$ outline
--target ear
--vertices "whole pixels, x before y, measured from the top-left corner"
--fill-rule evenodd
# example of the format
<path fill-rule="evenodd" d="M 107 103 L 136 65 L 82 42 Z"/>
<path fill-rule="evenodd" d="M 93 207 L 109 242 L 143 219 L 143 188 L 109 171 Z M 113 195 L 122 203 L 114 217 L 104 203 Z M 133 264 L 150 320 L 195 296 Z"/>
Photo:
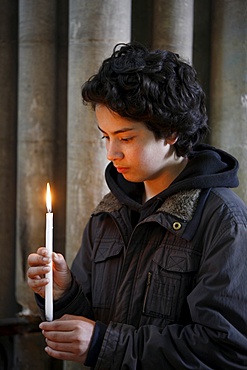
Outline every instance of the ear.
<path fill-rule="evenodd" d="M 166 138 L 166 143 L 172 145 L 173 145 L 177 142 L 178 138 L 177 134 L 175 131 L 172 135 Z"/>

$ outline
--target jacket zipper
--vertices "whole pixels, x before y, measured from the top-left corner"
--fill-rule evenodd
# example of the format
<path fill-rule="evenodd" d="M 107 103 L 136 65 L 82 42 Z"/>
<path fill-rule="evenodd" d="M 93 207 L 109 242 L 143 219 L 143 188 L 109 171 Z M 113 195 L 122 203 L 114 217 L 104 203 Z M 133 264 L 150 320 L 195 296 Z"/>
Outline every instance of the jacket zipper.
<path fill-rule="evenodd" d="M 143 305 L 143 309 L 142 311 L 144 314 L 146 309 L 146 305 L 149 289 L 150 289 L 152 274 L 152 272 L 148 272 L 147 278 L 146 289 L 144 299 Z"/>

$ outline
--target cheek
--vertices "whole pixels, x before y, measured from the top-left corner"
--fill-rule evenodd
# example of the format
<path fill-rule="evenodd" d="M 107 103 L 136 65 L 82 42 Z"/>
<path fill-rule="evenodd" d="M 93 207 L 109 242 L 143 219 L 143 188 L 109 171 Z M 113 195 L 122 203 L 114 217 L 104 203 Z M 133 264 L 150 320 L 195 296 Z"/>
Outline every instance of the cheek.
<path fill-rule="evenodd" d="M 157 145 L 150 147 L 149 150 L 144 152 L 142 157 L 141 160 L 140 166 L 147 172 L 153 172 L 160 171 L 160 169 L 164 167 L 165 163 L 167 162 L 166 157 L 167 152 L 164 146 L 158 145 Z"/>
<path fill-rule="evenodd" d="M 152 165 L 153 161 L 154 161 L 161 157 L 162 153 L 160 146 L 150 145 L 141 150 L 140 154 L 140 158 L 142 161 L 147 163 L 147 161 L 149 165 Z"/>
<path fill-rule="evenodd" d="M 157 162 L 163 161 L 165 155 L 164 150 L 164 144 L 160 142 L 153 141 L 151 142 L 143 141 L 132 147 L 129 147 L 125 152 L 125 157 L 128 158 L 128 162 L 132 164 L 132 165 L 150 168 L 150 167 L 154 167 Z"/>
<path fill-rule="evenodd" d="M 150 148 L 145 148 L 145 150 L 143 150 L 143 149 L 134 153 L 131 161 L 133 164 L 135 163 L 136 170 L 143 173 L 144 172 L 149 172 L 150 170 L 151 169 L 155 167 L 155 164 L 157 160 L 155 151 L 151 150 L 152 149 L 148 150 Z"/>

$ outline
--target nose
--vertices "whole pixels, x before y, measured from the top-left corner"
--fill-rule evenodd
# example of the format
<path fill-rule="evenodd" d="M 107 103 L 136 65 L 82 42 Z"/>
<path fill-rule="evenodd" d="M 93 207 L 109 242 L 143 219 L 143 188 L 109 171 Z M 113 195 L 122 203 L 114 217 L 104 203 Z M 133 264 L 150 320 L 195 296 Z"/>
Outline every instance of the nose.
<path fill-rule="evenodd" d="M 122 151 L 121 151 L 119 146 L 119 142 L 108 141 L 106 148 L 107 150 L 107 159 L 110 161 L 114 161 L 118 159 L 122 159 L 124 155 L 123 155 Z"/>

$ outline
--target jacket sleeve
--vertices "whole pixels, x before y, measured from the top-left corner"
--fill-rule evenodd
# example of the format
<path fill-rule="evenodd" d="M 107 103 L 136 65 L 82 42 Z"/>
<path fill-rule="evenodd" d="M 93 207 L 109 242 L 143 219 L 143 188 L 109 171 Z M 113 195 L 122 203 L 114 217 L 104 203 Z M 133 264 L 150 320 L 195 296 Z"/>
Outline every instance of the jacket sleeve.
<path fill-rule="evenodd" d="M 187 298 L 188 305 L 191 317 L 191 323 L 185 326 L 174 324 L 169 325 L 164 328 L 149 325 L 138 328 L 123 324 L 111 322 L 107 329 L 95 369 L 152 369 L 177 370 L 194 369 L 213 370 L 217 369 L 240 370 L 247 370 L 247 241 L 247 230 L 246 219 L 232 220 L 216 220 L 212 218 L 211 222 L 207 228 L 207 236 L 203 236 L 204 251 L 195 287 Z"/>

